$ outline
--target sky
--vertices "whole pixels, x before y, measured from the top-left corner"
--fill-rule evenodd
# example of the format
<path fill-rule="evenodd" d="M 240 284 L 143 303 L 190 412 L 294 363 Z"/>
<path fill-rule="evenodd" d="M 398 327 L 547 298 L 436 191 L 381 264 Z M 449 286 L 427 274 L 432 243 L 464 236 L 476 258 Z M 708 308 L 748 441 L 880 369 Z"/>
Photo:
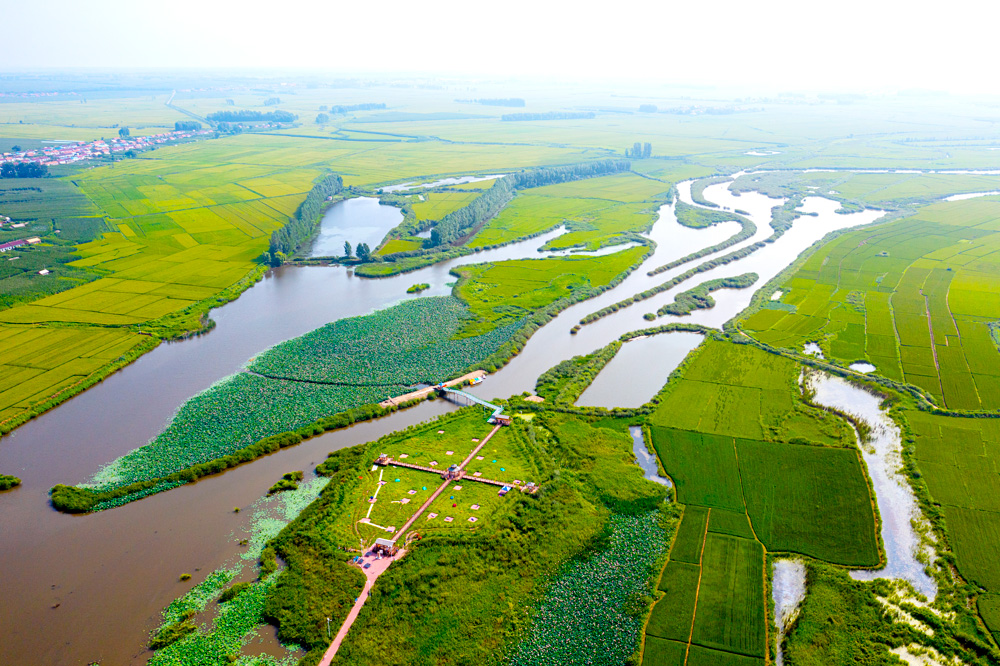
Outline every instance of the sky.
<path fill-rule="evenodd" d="M 368 0 L 364 2 L 284 0 L 277 2 L 196 0 L 48 0 L 44 2 L 0 0 L 3 31 L 0 70 L 98 68 L 254 68 L 320 69 L 343 73 L 451 74 L 481 76 L 513 75 L 720 85 L 759 85 L 786 89 L 891 90 L 916 88 L 968 93 L 997 92 L 994 57 L 1000 2 L 957 0 L 934 4 L 921 0 L 843 0 L 823 3 L 798 0 L 716 0 L 689 2 L 620 0 L 604 1 L 501 0 L 494 2 Z"/>

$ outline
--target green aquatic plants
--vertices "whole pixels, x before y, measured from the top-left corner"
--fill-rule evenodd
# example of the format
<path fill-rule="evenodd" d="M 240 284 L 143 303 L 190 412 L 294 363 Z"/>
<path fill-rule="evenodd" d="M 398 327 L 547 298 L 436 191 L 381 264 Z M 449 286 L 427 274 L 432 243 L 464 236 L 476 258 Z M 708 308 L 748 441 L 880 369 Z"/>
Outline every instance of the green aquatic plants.
<path fill-rule="evenodd" d="M 427 283 L 419 283 L 410 286 L 407 290 L 407 293 L 413 294 L 416 293 L 420 293 L 430 288 L 430 285 Z"/>
<path fill-rule="evenodd" d="M 301 337 L 280 344 L 253 360 L 245 371 L 222 380 L 184 404 L 166 429 L 148 444 L 132 451 L 99 471 L 88 484 L 77 487 L 57 486 L 52 490 L 53 505 L 63 511 L 80 512 L 108 508 L 218 472 L 298 442 L 306 437 L 386 413 L 375 403 L 407 393 L 419 382 L 435 383 L 449 379 L 491 357 L 523 324 L 517 321 L 472 337 L 454 339 L 470 318 L 466 306 L 453 297 L 412 300 L 371 315 L 340 320 Z M 345 423 L 335 415 L 359 409 Z M 277 433 L 285 433 L 276 441 L 269 439 Z"/>
<path fill-rule="evenodd" d="M 605 547 L 599 549 L 588 558 L 572 561 L 555 577 L 538 609 L 526 639 L 515 649 L 507 664 L 515 666 L 543 663 L 565 664 L 582 663 L 597 665 L 617 666 L 626 662 L 635 651 L 642 631 L 645 610 L 652 601 L 650 581 L 656 563 L 668 545 L 667 534 L 660 524 L 659 513 L 655 512 L 630 515 L 614 515 L 610 520 L 610 533 Z"/>
<path fill-rule="evenodd" d="M 21 479 L 15 476 L 9 475 L 0 475 L 0 491 L 8 490 L 15 487 L 19 486 L 21 483 Z"/>
<path fill-rule="evenodd" d="M 454 297 L 438 297 L 412 300 L 366 316 L 339 320 L 298 338 L 280 344 L 256 358 L 248 367 L 251 372 L 274 379 L 284 379 L 344 386 L 392 388 L 421 382 L 436 383 L 451 378 L 491 355 L 521 327 L 520 321 L 496 328 L 477 336 L 454 339 L 471 318 L 467 306 Z"/>

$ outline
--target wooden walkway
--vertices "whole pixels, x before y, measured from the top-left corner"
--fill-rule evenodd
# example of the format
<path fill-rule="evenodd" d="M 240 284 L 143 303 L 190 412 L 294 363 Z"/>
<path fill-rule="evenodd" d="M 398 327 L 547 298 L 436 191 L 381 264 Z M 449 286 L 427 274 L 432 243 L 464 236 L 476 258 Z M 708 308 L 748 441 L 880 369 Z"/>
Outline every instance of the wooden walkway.
<path fill-rule="evenodd" d="M 390 408 L 409 401 L 426 397 L 432 392 L 436 390 L 437 386 L 430 386 L 396 397 L 390 397 L 379 403 L 380 407 L 384 408 Z M 482 370 L 478 370 L 449 381 L 444 383 L 444 387 L 450 387 L 461 384 L 467 381 L 485 377 L 487 373 Z"/>

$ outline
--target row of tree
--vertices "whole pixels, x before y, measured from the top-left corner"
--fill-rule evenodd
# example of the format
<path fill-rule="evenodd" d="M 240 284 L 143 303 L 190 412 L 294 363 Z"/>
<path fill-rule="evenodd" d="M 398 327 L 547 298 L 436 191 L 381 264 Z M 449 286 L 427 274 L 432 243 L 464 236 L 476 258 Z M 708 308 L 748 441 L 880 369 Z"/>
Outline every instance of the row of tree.
<path fill-rule="evenodd" d="M 213 122 L 233 122 L 254 121 L 288 123 L 294 122 L 299 116 L 286 111 L 278 111 L 264 112 L 244 109 L 237 111 L 219 111 L 211 113 L 206 117 Z"/>
<path fill-rule="evenodd" d="M 334 114 L 342 114 L 356 111 L 375 110 L 383 109 L 387 108 L 385 103 L 364 103 L 352 105 L 338 105 L 328 106 L 324 105 L 319 107 L 319 112 L 328 112 Z"/>
<path fill-rule="evenodd" d="M 501 121 L 524 121 L 547 120 L 561 120 L 584 119 L 590 119 L 595 117 L 594 112 L 547 112 L 543 113 L 525 113 L 505 114 L 501 116 Z"/>
<path fill-rule="evenodd" d="M 175 121 L 175 131 L 191 131 L 198 130 L 202 129 L 202 125 L 200 122 L 192 120 L 188 120 L 186 121 Z"/>
<path fill-rule="evenodd" d="M 468 205 L 445 216 L 437 223 L 432 231 L 429 245 L 434 247 L 455 241 L 468 233 L 474 226 L 483 222 L 497 214 L 513 197 L 517 190 L 628 171 L 630 167 L 630 161 L 621 159 L 608 159 L 598 161 L 566 166 L 534 169 L 517 172 L 500 179 L 488 190 Z"/>
<path fill-rule="evenodd" d="M 275 265 L 282 263 L 284 257 L 294 253 L 300 245 L 313 235 L 325 202 L 343 190 L 342 177 L 333 173 L 324 177 L 315 184 L 293 217 L 280 229 L 272 233 L 269 248 L 270 262 Z"/>
<path fill-rule="evenodd" d="M 482 98 L 480 99 L 457 99 L 454 101 L 461 103 L 475 103 L 483 105 L 509 107 L 525 107 L 525 100 L 522 98 Z"/>
<path fill-rule="evenodd" d="M 0 167 L 0 178 L 40 178 L 48 175 L 48 165 L 24 162 L 16 164 L 12 162 L 4 162 Z"/>
<path fill-rule="evenodd" d="M 647 143 L 634 142 L 632 149 L 626 148 L 625 153 L 626 157 L 634 159 L 650 158 L 652 150 L 651 143 L 645 142 Z"/>

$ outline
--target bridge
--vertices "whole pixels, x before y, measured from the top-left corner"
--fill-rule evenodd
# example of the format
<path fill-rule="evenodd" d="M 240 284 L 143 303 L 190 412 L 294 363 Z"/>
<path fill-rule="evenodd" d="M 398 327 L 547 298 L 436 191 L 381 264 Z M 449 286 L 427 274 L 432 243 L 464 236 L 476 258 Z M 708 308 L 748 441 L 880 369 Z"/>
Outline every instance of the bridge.
<path fill-rule="evenodd" d="M 477 404 L 481 406 L 485 409 L 492 412 L 489 420 L 494 423 L 499 423 L 506 421 L 506 417 L 502 417 L 503 406 L 492 404 L 474 395 L 458 389 L 452 388 L 447 386 L 439 385 L 438 390 L 447 396 L 451 395 L 456 402 L 468 404 Z"/>

